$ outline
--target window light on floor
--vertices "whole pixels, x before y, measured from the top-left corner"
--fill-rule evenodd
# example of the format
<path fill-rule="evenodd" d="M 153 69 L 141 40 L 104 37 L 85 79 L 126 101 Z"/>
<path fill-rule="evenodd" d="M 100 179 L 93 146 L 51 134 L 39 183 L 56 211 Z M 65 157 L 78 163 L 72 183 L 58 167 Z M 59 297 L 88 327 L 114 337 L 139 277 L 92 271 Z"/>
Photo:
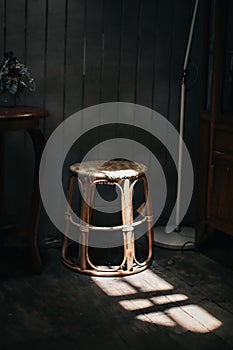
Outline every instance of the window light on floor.
<path fill-rule="evenodd" d="M 208 333 L 213 331 L 222 326 L 222 322 L 199 305 L 192 303 L 187 295 L 183 293 L 178 293 L 174 291 L 174 287 L 162 278 L 150 270 L 147 270 L 139 274 L 125 277 L 106 278 L 92 277 L 93 281 L 106 294 L 110 297 L 114 297 L 117 303 L 126 311 L 132 312 L 134 318 L 140 321 L 147 322 L 158 326 L 171 327 L 175 328 L 177 332 L 182 333 L 188 331 L 195 333 Z"/>

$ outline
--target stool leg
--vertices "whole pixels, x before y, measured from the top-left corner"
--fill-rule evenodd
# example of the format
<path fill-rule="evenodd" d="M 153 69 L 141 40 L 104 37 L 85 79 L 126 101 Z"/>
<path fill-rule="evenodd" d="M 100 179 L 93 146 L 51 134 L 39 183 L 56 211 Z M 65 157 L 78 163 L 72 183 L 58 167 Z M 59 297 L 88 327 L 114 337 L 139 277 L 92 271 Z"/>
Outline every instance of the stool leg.
<path fill-rule="evenodd" d="M 80 231 L 81 240 L 79 246 L 79 262 L 82 270 L 85 270 L 86 268 L 86 264 L 85 243 L 86 238 L 84 230 L 80 229 L 81 233 Z M 81 212 L 80 217 L 83 222 L 86 222 L 86 204 L 83 198 L 81 208 Z M 83 192 L 85 191 L 85 183 L 82 188 Z"/>
<path fill-rule="evenodd" d="M 86 232 L 81 232 L 81 243 L 79 245 L 79 258 L 81 269 L 84 270 L 86 269 Z"/>
<path fill-rule="evenodd" d="M 151 261 L 153 250 L 153 233 L 151 225 L 153 218 L 151 211 L 152 211 L 151 206 L 151 201 L 150 194 L 148 188 L 148 182 L 145 175 L 140 179 L 143 181 L 145 200 L 145 204 L 143 208 L 143 212 L 139 212 L 141 215 L 146 216 L 147 220 L 147 224 L 148 228 L 147 227 L 148 247 L 148 253 L 147 258 L 143 262 L 139 262 L 136 257 L 137 256 L 134 256 L 134 260 L 137 265 L 141 267 L 148 265 Z M 146 209 L 146 213 L 144 212 Z"/>
<path fill-rule="evenodd" d="M 69 214 L 72 202 L 72 198 L 74 186 L 75 177 L 71 175 L 69 183 L 68 196 L 67 210 L 67 214 Z M 67 217 L 66 223 L 65 232 L 62 249 L 62 258 L 66 259 L 66 253 L 68 241 L 68 235 L 70 222 L 68 218 Z"/>
<path fill-rule="evenodd" d="M 146 205 L 147 213 L 148 231 L 148 247 L 149 251 L 148 252 L 148 258 L 146 259 L 146 263 L 151 260 L 152 256 L 153 248 L 153 233 L 152 229 L 151 224 L 153 218 L 152 217 L 151 201 L 150 194 L 148 188 L 148 182 L 146 178 L 146 176 L 144 176 L 142 180 L 143 180 L 144 185 L 144 189 Z"/>
<path fill-rule="evenodd" d="M 127 179 L 123 181 L 122 188 L 122 223 L 126 226 L 132 224 L 133 220 L 133 216 L 132 197 L 132 192 L 130 184 L 130 181 Z M 135 252 L 134 251 L 134 233 L 132 229 L 129 230 L 124 232 L 123 231 L 124 239 L 124 245 L 126 257 L 127 270 L 129 271 L 132 270 L 133 266 Z"/>
<path fill-rule="evenodd" d="M 88 240 L 88 235 L 89 231 L 87 227 L 83 227 L 83 229 L 81 229 L 81 243 L 79 246 L 79 257 L 80 265 L 82 270 L 85 270 L 87 266 L 87 257 L 88 251 L 87 253 L 88 246 L 87 248 Z M 91 217 L 92 209 L 89 205 L 84 199 L 82 203 L 81 214 L 81 220 L 88 225 L 90 222 Z M 85 179 L 82 187 L 84 196 L 88 201 L 90 204 L 91 198 L 90 199 L 91 194 L 91 185 L 87 179 Z"/>

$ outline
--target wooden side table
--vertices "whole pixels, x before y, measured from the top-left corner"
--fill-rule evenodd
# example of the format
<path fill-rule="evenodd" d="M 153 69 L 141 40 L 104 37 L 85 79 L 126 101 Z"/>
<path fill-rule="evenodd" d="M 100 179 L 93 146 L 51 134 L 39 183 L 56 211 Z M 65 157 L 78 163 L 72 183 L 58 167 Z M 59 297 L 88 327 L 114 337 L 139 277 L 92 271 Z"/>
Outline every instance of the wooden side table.
<path fill-rule="evenodd" d="M 28 241 L 31 255 L 32 257 L 33 268 L 35 272 L 40 273 L 42 268 L 40 255 L 38 250 L 37 239 L 39 216 L 39 214 L 41 203 L 39 187 L 39 168 L 41 156 L 46 142 L 44 137 L 40 130 L 39 125 L 39 120 L 46 117 L 49 115 L 48 111 L 41 108 L 19 106 L 21 107 L 0 107 L 0 132 L 9 131 L 27 130 L 32 140 L 34 151 L 35 161 L 33 185 L 30 212 L 30 218 L 25 229 L 25 236 Z"/>

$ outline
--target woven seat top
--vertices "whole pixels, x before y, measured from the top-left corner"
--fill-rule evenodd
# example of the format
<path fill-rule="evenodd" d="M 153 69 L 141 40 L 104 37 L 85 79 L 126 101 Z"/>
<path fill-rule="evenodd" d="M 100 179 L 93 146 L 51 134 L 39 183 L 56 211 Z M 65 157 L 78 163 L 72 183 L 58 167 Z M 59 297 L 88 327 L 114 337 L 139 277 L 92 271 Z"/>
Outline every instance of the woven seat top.
<path fill-rule="evenodd" d="M 112 182 L 113 181 L 119 181 L 123 179 L 127 179 L 132 180 L 142 177 L 146 172 L 147 168 L 144 164 L 125 160 L 112 160 L 108 161 L 88 161 L 74 164 L 70 166 L 70 171 L 75 174 L 81 176 L 86 177 L 90 177 L 91 179 L 104 180 Z"/>

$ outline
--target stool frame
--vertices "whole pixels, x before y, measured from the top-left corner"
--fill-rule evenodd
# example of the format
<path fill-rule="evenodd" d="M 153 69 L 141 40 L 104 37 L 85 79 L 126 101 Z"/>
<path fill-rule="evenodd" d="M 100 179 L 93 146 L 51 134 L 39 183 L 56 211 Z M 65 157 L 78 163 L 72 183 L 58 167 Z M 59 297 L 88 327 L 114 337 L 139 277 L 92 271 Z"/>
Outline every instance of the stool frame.
<path fill-rule="evenodd" d="M 68 198 L 66 217 L 66 225 L 64 239 L 62 249 L 62 262 L 71 269 L 79 272 L 96 276 L 123 276 L 137 273 L 146 269 L 151 264 L 152 258 L 153 234 L 151 224 L 152 220 L 151 209 L 151 201 L 148 189 L 148 183 L 145 175 L 138 178 L 133 181 L 127 178 L 119 181 L 109 181 L 105 179 L 98 179 L 92 180 L 86 176 L 82 179 L 76 174 L 72 174 L 69 181 Z M 109 269 L 100 268 L 92 262 L 89 255 L 88 242 L 89 235 L 91 230 L 108 231 L 122 230 L 123 236 L 123 259 L 119 266 Z M 120 188 L 121 196 L 122 225 L 110 227 L 95 226 L 91 225 L 92 212 L 93 210 L 91 206 L 94 199 L 95 189 L 97 184 L 114 185 Z M 146 221 L 148 224 L 148 256 L 143 262 L 139 262 L 135 255 L 134 227 L 139 225 Z M 78 266 L 68 259 L 67 254 L 69 230 L 70 224 L 75 225 L 79 230 L 81 237 L 79 245 Z M 79 183 L 87 201 L 82 201 L 80 218 L 84 225 L 74 221 L 71 213 L 71 209 L 75 180 Z M 135 185 L 139 180 L 143 180 L 145 202 L 138 211 L 143 217 L 140 221 L 133 222 L 133 190 Z"/>

